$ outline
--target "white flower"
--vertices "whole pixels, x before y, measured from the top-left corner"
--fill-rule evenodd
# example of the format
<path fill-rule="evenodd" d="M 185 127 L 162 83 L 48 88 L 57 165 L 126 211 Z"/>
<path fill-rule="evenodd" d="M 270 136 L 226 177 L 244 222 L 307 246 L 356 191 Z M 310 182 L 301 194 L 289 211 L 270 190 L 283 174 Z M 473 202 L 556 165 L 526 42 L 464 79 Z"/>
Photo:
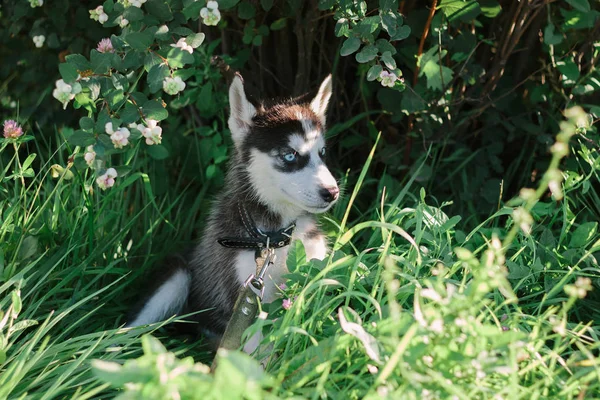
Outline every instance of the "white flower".
<path fill-rule="evenodd" d="M 220 12 L 218 8 L 218 3 L 215 1 L 208 1 L 207 6 L 201 9 L 200 14 L 202 18 L 205 25 L 212 26 L 217 25 L 221 18 Z"/>
<path fill-rule="evenodd" d="M 45 0 L 29 0 L 29 1 L 31 8 L 41 7 L 43 5 L 44 1 Z"/>
<path fill-rule="evenodd" d="M 94 146 L 93 145 L 89 145 L 91 146 L 88 146 L 86 150 L 87 150 L 85 154 L 84 153 L 84 158 L 86 162 L 89 167 L 93 167 L 92 166 L 95 160 L 96 154 L 94 150 Z"/>
<path fill-rule="evenodd" d="M 136 127 L 142 134 L 146 139 L 146 144 L 149 145 L 160 144 L 161 140 L 162 128 L 157 125 L 159 121 L 153 120 L 147 120 L 147 126 L 140 124 Z"/>
<path fill-rule="evenodd" d="M 380 73 L 379 77 L 381 80 L 381 85 L 385 87 L 392 87 L 396 84 L 395 83 L 398 78 L 397 77 L 394 73 L 384 70 Z"/>
<path fill-rule="evenodd" d="M 76 82 L 71 85 L 65 83 L 63 79 L 59 79 L 61 80 L 56 81 L 56 87 L 53 92 L 53 96 L 63 104 L 63 108 L 66 109 L 68 102 L 74 98 L 76 94 L 78 94 L 82 89 L 80 84 Z"/>
<path fill-rule="evenodd" d="M 129 21 L 121 16 L 119 16 L 117 20 L 118 23 L 121 28 L 122 28 L 126 27 L 129 23 Z"/>
<path fill-rule="evenodd" d="M 114 132 L 113 126 L 112 122 L 109 122 L 105 124 L 105 132 L 110 135 L 112 135 Z"/>
<path fill-rule="evenodd" d="M 430 324 L 429 329 L 432 331 L 439 334 L 443 332 L 444 325 L 442 319 L 436 319 Z"/>
<path fill-rule="evenodd" d="M 170 78 L 172 77 L 166 77 L 163 82 L 163 90 L 168 94 L 174 95 L 185 89 L 186 85 L 180 77 Z"/>
<path fill-rule="evenodd" d="M 115 178 L 119 175 L 117 175 L 117 171 L 113 168 L 109 168 L 104 174 L 97 178 L 96 182 L 100 189 L 105 190 L 113 186 L 115 182 Z"/>
<path fill-rule="evenodd" d="M 115 148 L 119 149 L 129 144 L 129 143 L 128 139 L 130 135 L 130 131 L 126 128 L 122 127 L 115 131 L 110 134 L 110 138 Z"/>
<path fill-rule="evenodd" d="M 104 12 L 103 5 L 102 7 L 101 5 L 92 10 L 89 10 L 90 16 L 90 18 L 103 24 L 108 20 L 108 15 Z"/>
<path fill-rule="evenodd" d="M 186 43 L 186 39 L 184 38 L 180 38 L 176 44 L 172 44 L 169 46 L 173 47 L 180 48 L 182 49 L 180 50 L 187 51 L 191 54 L 193 53 L 193 47 L 190 45 Z"/>
<path fill-rule="evenodd" d="M 133 6 L 138 7 L 136 8 L 141 8 L 142 4 L 146 3 L 147 0 L 130 0 L 130 5 Z"/>
<path fill-rule="evenodd" d="M 34 36 L 32 39 L 37 49 L 43 47 L 45 40 L 45 36 L 43 35 L 36 35 L 38 36 Z"/>

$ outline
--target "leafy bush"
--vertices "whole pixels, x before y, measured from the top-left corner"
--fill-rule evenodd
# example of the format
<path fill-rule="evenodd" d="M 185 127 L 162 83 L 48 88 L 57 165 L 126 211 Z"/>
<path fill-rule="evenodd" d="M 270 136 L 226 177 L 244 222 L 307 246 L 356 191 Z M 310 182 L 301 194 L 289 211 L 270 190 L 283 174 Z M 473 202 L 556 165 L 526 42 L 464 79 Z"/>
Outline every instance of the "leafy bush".
<path fill-rule="evenodd" d="M 205 398 L 374 397 L 445 398 L 594 397 L 598 392 L 598 271 L 600 202 L 597 118 L 599 15 L 598 5 L 585 0 L 549 1 L 443 0 L 428 2 L 381 0 L 259 1 L 124 0 L 99 3 L 33 0 L 2 4 L 0 22 L 0 116 L 6 120 L 0 150 L 0 398 L 41 397 Z M 234 71 L 241 71 L 254 98 L 303 93 L 331 71 L 336 84 L 329 119 L 330 155 L 348 193 L 323 223 L 331 238 L 334 253 L 325 262 L 307 262 L 300 244 L 290 253 L 287 288 L 250 330 L 263 329 L 266 337 L 262 356 L 275 352 L 263 374 L 252 359 L 238 352 L 224 353 L 213 376 L 198 362 L 211 362 L 203 339 L 170 338 L 159 326 L 129 330 L 118 329 L 129 303 L 138 297 L 137 279 L 177 243 L 183 247 L 198 236 L 211 194 L 221 185 L 230 142 L 227 126 L 226 86 Z M 150 332 L 160 337 L 170 352 L 149 336 L 137 337 Z"/>

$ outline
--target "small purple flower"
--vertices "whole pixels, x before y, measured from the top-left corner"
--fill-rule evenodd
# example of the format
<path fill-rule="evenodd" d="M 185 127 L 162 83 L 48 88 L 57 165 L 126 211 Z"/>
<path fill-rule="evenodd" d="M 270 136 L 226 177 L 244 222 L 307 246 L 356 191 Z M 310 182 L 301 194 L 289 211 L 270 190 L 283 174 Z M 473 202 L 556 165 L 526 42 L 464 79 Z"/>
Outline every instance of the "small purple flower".
<path fill-rule="evenodd" d="M 8 139 L 13 138 L 17 138 L 23 135 L 23 131 L 22 129 L 16 121 L 12 120 L 6 120 L 4 123 L 4 128 L 3 133 L 4 137 Z"/>
<path fill-rule="evenodd" d="M 291 307 L 293 303 L 292 304 L 292 300 L 288 299 L 284 299 L 282 303 L 282 307 L 286 310 L 289 310 Z"/>
<path fill-rule="evenodd" d="M 287 287 L 286 283 L 282 283 L 278 286 L 279 288 L 279 289 L 283 291 L 287 289 Z"/>
<path fill-rule="evenodd" d="M 99 42 L 97 47 L 97 51 L 101 53 L 114 53 L 114 49 L 111 40 L 108 38 L 104 38 Z"/>

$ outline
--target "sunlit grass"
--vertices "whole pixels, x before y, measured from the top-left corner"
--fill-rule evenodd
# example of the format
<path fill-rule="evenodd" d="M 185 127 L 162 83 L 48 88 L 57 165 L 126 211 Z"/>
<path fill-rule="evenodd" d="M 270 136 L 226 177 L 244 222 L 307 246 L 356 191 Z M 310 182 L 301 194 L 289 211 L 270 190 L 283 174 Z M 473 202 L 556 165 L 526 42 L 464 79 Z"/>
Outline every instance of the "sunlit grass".
<path fill-rule="evenodd" d="M 582 193 L 583 184 L 567 191 L 561 204 L 547 198 L 530 209 L 535 219 L 531 235 L 519 232 L 503 246 L 512 225 L 512 208 L 504 207 L 469 230 L 464 224 L 465 216 L 451 216 L 415 182 L 414 176 L 408 177 L 398 192 L 387 191 L 369 169 L 376 145 L 359 173 L 345 176 L 346 196 L 322 223 L 331 236 L 332 256 L 321 262 L 307 262 L 301 244 L 293 244 L 288 260 L 290 274 L 280 299 L 264 308 L 268 315 L 249 330 L 264 329 L 264 345 L 255 358 L 269 357 L 264 373 L 256 361 L 238 352 L 224 353 L 215 375 L 206 374 L 211 358 L 202 338 L 170 337 L 158 326 L 122 330 L 125 315 L 143 289 L 143 275 L 164 256 L 188 244 L 201 228 L 211 182 L 190 183 L 173 173 L 164 177 L 171 189 L 156 197 L 152 178 L 165 168 L 159 163 L 149 163 L 145 172 L 123 176 L 112 190 L 100 193 L 93 185 L 93 178 L 70 167 L 66 149 L 32 163 L 33 177 L 6 178 L 20 169 L 9 145 L 2 149 L 0 170 L 0 398 L 110 398 L 120 394 L 125 398 L 386 398 L 594 398 L 599 391 L 598 329 L 593 290 L 585 299 L 578 299 L 590 289 L 584 278 L 599 279 L 597 256 L 600 246 L 597 223 L 573 212 L 579 201 L 594 201 L 593 196 Z M 52 163 L 65 167 L 55 178 L 49 173 Z M 146 335 L 142 343 L 139 336 L 152 332 L 166 347 Z M 284 298 L 292 302 L 289 311 L 280 307 Z M 23 148 L 18 157 L 28 157 Z"/>

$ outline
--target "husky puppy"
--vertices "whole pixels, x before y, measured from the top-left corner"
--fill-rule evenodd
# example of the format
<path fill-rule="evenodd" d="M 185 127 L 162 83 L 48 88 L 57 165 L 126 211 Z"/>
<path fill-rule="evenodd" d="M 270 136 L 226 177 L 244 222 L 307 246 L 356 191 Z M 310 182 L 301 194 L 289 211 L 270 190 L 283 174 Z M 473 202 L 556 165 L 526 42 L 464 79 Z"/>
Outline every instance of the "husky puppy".
<path fill-rule="evenodd" d="M 303 242 L 308 259 L 323 259 L 327 250 L 325 238 L 317 226 L 313 215 L 328 211 L 339 197 L 339 186 L 325 164 L 326 149 L 324 136 L 327 106 L 332 93 L 331 74 L 324 80 L 314 98 L 308 102 L 293 99 L 269 105 L 261 104 L 256 107 L 247 99 L 242 78 L 239 74 L 234 78 L 229 90 L 230 116 L 228 122 L 234 145 L 223 191 L 213 205 L 200 243 L 189 255 L 170 266 L 170 271 L 127 326 L 131 327 L 157 322 L 174 315 L 206 310 L 193 316 L 202 329 L 221 337 L 232 314 L 232 309 L 241 286 L 251 274 L 255 274 L 258 243 L 264 234 L 280 239 L 291 233 L 291 240 L 299 239 Z M 287 273 L 286 260 L 290 240 L 274 242 L 269 244 L 277 246 L 275 263 L 269 267 L 265 282 L 263 302 L 271 302 L 276 298 L 277 286 L 282 283 L 282 275 Z M 246 351 L 250 352 L 258 343 L 253 344 Z"/>

